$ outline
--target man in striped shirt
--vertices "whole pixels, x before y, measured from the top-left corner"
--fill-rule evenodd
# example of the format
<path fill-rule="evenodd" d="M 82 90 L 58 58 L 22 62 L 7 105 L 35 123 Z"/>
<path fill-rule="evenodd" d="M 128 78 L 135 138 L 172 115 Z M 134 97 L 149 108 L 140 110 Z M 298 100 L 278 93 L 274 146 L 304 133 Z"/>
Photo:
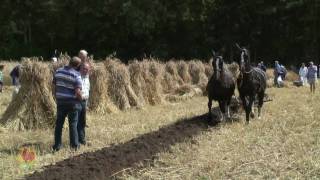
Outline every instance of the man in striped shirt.
<path fill-rule="evenodd" d="M 68 116 L 69 124 L 70 147 L 75 150 L 79 148 L 79 142 L 77 128 L 78 118 L 79 112 L 81 109 L 81 105 L 80 103 L 82 99 L 81 93 L 82 85 L 81 77 L 80 73 L 76 69 L 81 65 L 81 61 L 78 57 L 74 57 L 70 60 L 69 65 L 63 67 L 56 70 L 53 81 L 54 85 L 53 91 L 55 95 L 57 106 L 57 116 L 55 129 L 54 136 L 55 143 L 52 147 L 54 151 L 59 151 L 61 147 L 62 143 L 62 131 L 64 123 L 66 116 Z"/>

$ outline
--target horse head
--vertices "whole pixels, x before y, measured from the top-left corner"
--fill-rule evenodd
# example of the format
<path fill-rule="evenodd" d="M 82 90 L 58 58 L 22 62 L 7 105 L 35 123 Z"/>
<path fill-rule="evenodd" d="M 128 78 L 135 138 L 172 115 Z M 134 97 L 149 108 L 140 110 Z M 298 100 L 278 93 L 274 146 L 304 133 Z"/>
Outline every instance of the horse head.
<path fill-rule="evenodd" d="M 212 64 L 213 68 L 214 73 L 213 71 L 214 78 L 216 79 L 216 80 L 220 78 L 220 77 L 223 72 L 224 64 L 223 57 L 221 56 L 215 55 L 217 54 L 213 51 L 212 50 L 213 58 Z"/>
<path fill-rule="evenodd" d="M 249 50 L 244 47 L 241 48 L 236 42 L 236 47 L 240 50 L 241 54 L 240 63 L 239 62 L 240 68 L 241 72 L 242 71 L 246 70 L 247 72 L 250 68 L 250 54 Z"/>

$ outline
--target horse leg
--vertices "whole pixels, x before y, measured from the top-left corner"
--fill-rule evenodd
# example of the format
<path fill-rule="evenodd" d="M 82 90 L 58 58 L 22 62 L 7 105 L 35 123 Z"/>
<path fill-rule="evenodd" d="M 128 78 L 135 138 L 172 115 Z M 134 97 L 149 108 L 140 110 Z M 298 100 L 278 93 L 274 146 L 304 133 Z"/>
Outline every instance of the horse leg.
<path fill-rule="evenodd" d="M 250 96 L 249 98 L 249 102 L 251 110 L 250 113 L 250 117 L 253 119 L 255 117 L 254 110 L 254 106 L 255 96 Z"/>
<path fill-rule="evenodd" d="M 230 106 L 231 98 L 229 98 L 226 103 L 227 109 L 227 116 L 230 120 L 231 117 L 230 112 Z"/>
<path fill-rule="evenodd" d="M 245 108 L 246 118 L 246 124 L 249 124 L 249 117 L 250 109 L 247 104 L 247 102 L 245 96 L 240 96 L 243 106 L 244 110 Z"/>
<path fill-rule="evenodd" d="M 208 105 L 208 111 L 209 109 L 208 116 L 208 121 L 211 121 L 212 119 L 212 110 L 211 112 L 212 104 L 212 100 L 213 99 L 209 98 Z"/>
<path fill-rule="evenodd" d="M 221 114 L 221 121 L 224 121 L 225 119 L 225 102 L 223 101 L 219 101 L 219 106 Z"/>
<path fill-rule="evenodd" d="M 263 105 L 263 101 L 265 93 L 264 92 L 260 92 L 258 95 L 258 119 L 261 119 L 261 109 Z"/>
<path fill-rule="evenodd" d="M 250 117 L 253 118 L 254 118 L 255 114 L 254 116 L 254 109 L 253 111 L 254 107 L 253 108 L 254 104 L 254 98 L 255 100 L 254 96 L 250 96 L 249 99 L 248 110 L 250 114 Z"/>

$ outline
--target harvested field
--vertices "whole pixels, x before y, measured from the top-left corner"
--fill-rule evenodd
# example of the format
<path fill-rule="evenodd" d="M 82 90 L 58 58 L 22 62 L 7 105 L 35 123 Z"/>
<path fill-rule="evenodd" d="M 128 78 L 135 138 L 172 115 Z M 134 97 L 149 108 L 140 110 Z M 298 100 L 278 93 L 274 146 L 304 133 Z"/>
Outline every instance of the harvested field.
<path fill-rule="evenodd" d="M 311 95 L 307 87 L 299 87 L 288 86 L 288 88 L 268 88 L 267 93 L 274 101 L 266 102 L 262 112 L 262 120 L 253 119 L 248 126 L 244 126 L 244 114 L 234 114 L 234 122 L 217 124 L 213 126 L 207 126 L 207 97 L 197 96 L 171 102 L 161 103 L 156 106 L 152 106 L 148 103 L 141 109 L 130 108 L 125 111 L 103 114 L 92 111 L 88 113 L 88 124 L 87 133 L 88 145 L 82 147 L 76 152 L 69 150 L 68 141 L 68 126 L 63 130 L 63 150 L 53 154 L 50 149 L 53 142 L 53 128 L 37 129 L 30 131 L 18 131 L 14 133 L 5 126 L 0 126 L 0 134 L 2 138 L 0 142 L 0 179 L 16 179 L 20 178 L 33 179 L 176 179 L 284 179 L 318 179 L 320 175 L 319 161 L 320 135 L 318 130 L 320 126 L 319 119 L 316 115 L 320 110 L 318 105 L 320 94 L 318 90 L 315 95 Z M 17 160 L 23 147 L 32 148 L 36 155 L 34 161 L 27 167 Z M 144 77 L 161 74 L 161 70 L 155 68 L 157 63 L 153 62 L 144 62 L 143 66 L 150 70 L 141 72 L 145 83 L 152 80 Z M 5 86 L 5 91 L 0 96 L 1 103 L 0 114 L 2 115 L 10 103 L 12 88 Z M 173 94 L 182 95 L 191 93 L 197 85 L 179 87 Z M 103 89 L 107 88 L 108 84 L 106 86 L 96 85 Z M 108 72 L 100 70 L 96 74 Z M 148 102 L 144 92 L 143 98 Z M 133 88 L 134 93 L 139 88 Z M 213 107 L 218 107 L 216 102 Z M 215 108 L 214 114 L 218 114 Z M 130 67 L 128 73 L 131 75 Z"/>

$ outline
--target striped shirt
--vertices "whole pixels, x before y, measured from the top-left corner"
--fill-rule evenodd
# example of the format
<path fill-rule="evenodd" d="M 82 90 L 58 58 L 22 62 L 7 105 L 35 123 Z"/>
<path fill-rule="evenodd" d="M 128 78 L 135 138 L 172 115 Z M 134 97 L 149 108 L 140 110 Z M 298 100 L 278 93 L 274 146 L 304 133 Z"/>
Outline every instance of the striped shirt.
<path fill-rule="evenodd" d="M 78 103 L 79 101 L 76 96 L 75 89 L 78 88 L 82 89 L 82 85 L 81 76 L 79 72 L 72 68 L 68 66 L 64 66 L 64 67 L 57 69 L 55 73 L 53 82 L 56 86 L 56 97 L 57 101 L 63 102 Z"/>

